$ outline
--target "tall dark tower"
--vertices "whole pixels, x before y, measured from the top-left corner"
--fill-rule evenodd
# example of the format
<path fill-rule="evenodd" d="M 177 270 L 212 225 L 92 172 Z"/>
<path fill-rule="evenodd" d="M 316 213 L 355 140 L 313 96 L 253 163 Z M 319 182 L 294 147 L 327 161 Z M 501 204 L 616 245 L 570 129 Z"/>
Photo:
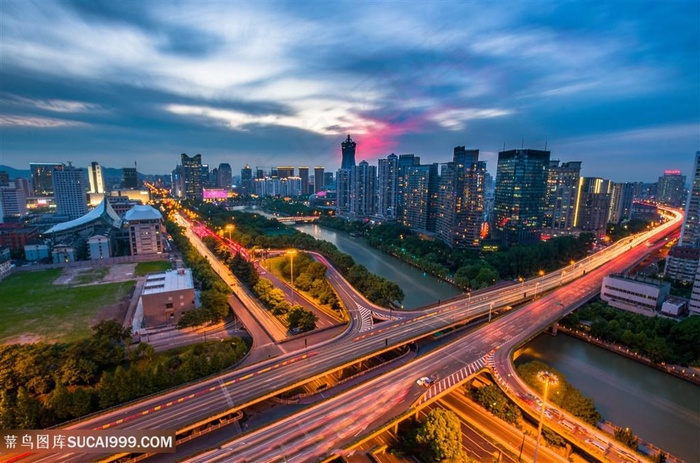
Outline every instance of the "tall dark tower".
<path fill-rule="evenodd" d="M 341 143 L 342 151 L 342 158 L 341 169 L 350 169 L 355 167 L 355 156 L 356 144 L 350 137 L 350 135 L 348 135 L 347 139 Z"/>

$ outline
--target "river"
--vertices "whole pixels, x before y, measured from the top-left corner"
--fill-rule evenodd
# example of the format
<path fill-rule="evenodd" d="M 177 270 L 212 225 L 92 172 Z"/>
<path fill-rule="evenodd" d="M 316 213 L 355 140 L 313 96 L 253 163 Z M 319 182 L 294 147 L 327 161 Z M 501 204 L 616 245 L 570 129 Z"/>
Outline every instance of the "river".
<path fill-rule="evenodd" d="M 333 243 L 339 250 L 353 257 L 356 262 L 362 264 L 371 272 L 395 282 L 400 286 L 405 295 L 403 303 L 405 309 L 415 309 L 462 293 L 459 289 L 452 285 L 425 273 L 420 270 L 369 246 L 364 238 L 352 237 L 345 233 L 322 227 L 315 224 L 297 224 L 295 228 L 316 238 Z"/>
<path fill-rule="evenodd" d="M 603 418 L 621 427 L 629 427 L 639 436 L 666 451 L 690 463 L 700 462 L 700 388 L 693 384 L 567 335 L 554 336 L 542 334 L 525 346 L 515 363 L 519 365 L 532 360 L 541 360 L 564 374 L 568 381 L 593 401 Z"/>

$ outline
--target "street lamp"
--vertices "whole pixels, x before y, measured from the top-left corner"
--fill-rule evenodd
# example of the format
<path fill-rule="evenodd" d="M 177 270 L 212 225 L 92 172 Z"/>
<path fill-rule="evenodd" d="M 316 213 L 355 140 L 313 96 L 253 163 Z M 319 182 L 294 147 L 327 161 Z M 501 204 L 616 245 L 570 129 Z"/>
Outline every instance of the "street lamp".
<path fill-rule="evenodd" d="M 291 292 L 291 304 L 293 307 L 294 303 L 294 279 L 293 262 L 293 258 L 295 254 L 296 256 L 297 251 L 295 250 L 291 250 L 287 251 L 287 253 L 290 257 L 290 270 Z"/>
<path fill-rule="evenodd" d="M 537 374 L 537 378 L 545 384 L 542 406 L 536 442 L 533 459 L 533 463 L 536 463 L 537 459 L 543 425 L 545 412 L 547 403 L 548 388 L 550 384 L 557 386 L 559 380 L 557 376 L 550 372 L 546 371 L 539 371 Z"/>
<path fill-rule="evenodd" d="M 534 299 L 536 299 L 537 298 L 538 288 L 540 284 L 540 282 L 536 282 L 535 290 L 534 295 Z"/>
<path fill-rule="evenodd" d="M 491 301 L 489 307 L 488 322 L 491 322 L 492 311 L 494 303 L 495 302 Z"/>
<path fill-rule="evenodd" d="M 232 241 L 232 230 L 236 228 L 235 227 L 233 224 L 227 224 L 225 227 L 226 231 L 227 229 L 229 233 L 229 240 Z"/>

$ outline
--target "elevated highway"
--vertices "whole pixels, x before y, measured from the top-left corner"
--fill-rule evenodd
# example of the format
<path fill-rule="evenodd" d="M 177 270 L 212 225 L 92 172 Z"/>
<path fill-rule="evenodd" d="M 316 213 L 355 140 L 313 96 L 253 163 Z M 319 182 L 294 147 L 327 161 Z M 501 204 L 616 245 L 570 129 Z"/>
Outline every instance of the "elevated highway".
<path fill-rule="evenodd" d="M 495 309 L 520 302 L 526 292 L 544 293 L 579 278 L 586 281 L 597 276 L 592 270 L 607 263 L 602 273 L 612 273 L 624 268 L 622 256 L 627 253 L 630 261 L 640 259 L 649 249 L 642 245 L 649 239 L 660 239 L 680 226 L 680 215 L 653 230 L 621 241 L 565 269 L 504 289 L 493 290 L 474 297 L 465 297 L 434 309 L 406 315 L 405 319 L 383 323 L 371 330 L 338 339 L 323 348 L 290 353 L 242 370 L 231 372 L 133 404 L 115 409 L 67 427 L 78 429 L 171 429 L 175 426 L 181 434 L 308 381 L 337 370 L 351 363 L 480 316 L 485 316 Z M 496 346 L 532 336 L 564 314 L 558 306 L 543 308 L 540 298 L 535 304 L 509 313 L 478 330 L 475 334 L 449 346 L 421 357 L 416 361 L 304 412 L 317 414 L 324 423 L 314 435 L 304 424 L 306 418 L 295 416 L 265 428 L 267 435 L 262 446 L 274 449 L 276 444 L 273 430 L 288 426 L 283 433 L 290 446 L 278 446 L 276 451 L 280 457 L 297 454 L 296 461 L 319 457 L 345 445 L 364 431 L 406 410 L 406 397 L 409 404 L 418 399 L 423 390 L 416 390 L 415 377 L 434 372 L 444 378 L 484 356 Z M 248 457 L 255 454 L 253 446 L 247 438 L 232 441 L 227 457 L 240 461 L 267 461 Z M 360 397 L 386 397 L 385 407 L 377 400 L 370 400 L 372 406 L 358 407 L 358 393 Z M 36 461 L 56 461 L 56 455 L 33 455 L 29 459 Z M 83 455 L 70 455 L 63 461 L 79 461 L 85 459 Z M 353 292 L 344 280 L 337 280 L 342 291 Z M 348 426 L 349 420 L 361 428 Z M 335 407 L 343 412 L 334 414 Z M 348 435 L 346 428 L 355 430 Z M 565 292 L 575 294 L 566 287 Z"/>

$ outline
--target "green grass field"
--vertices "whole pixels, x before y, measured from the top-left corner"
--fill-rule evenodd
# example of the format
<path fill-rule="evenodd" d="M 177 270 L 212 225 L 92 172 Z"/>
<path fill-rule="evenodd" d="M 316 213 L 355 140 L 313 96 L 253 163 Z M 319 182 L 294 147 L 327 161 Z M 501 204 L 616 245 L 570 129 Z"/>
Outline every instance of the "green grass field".
<path fill-rule="evenodd" d="M 10 275 L 0 282 L 0 343 L 8 341 L 22 335 L 41 337 L 43 341 L 71 341 L 90 335 L 90 326 L 102 307 L 116 302 L 128 294 L 134 283 L 130 281 L 77 287 L 70 285 L 54 285 L 53 281 L 62 273 L 60 269 L 26 272 L 18 272 Z"/>
<path fill-rule="evenodd" d="M 170 269 L 173 267 L 169 261 L 150 261 L 148 262 L 141 262 L 136 265 L 135 272 L 136 276 L 144 276 L 149 273 L 153 273 L 162 272 Z"/>

